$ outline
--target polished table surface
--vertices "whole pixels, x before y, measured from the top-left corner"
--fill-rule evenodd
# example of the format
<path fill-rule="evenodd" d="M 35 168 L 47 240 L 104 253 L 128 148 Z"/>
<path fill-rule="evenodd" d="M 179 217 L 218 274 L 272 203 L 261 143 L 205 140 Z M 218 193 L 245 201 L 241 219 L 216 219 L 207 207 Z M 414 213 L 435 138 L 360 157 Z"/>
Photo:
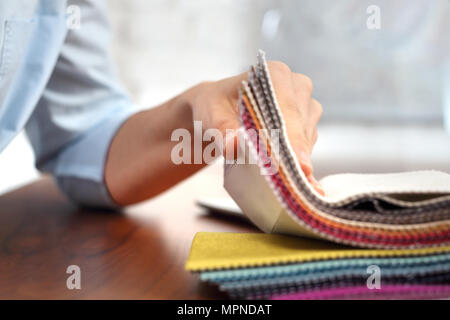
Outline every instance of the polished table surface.
<path fill-rule="evenodd" d="M 185 271 L 184 267 L 193 237 L 198 231 L 257 232 L 254 228 L 242 220 L 209 215 L 195 205 L 195 198 L 205 196 L 220 196 L 225 195 L 217 169 L 210 168 L 159 197 L 139 205 L 130 207 L 120 213 L 79 209 L 64 198 L 50 178 L 44 178 L 34 183 L 0 196 L 0 299 L 197 299 L 226 298 L 218 290 L 200 282 L 197 276 Z M 81 271 L 81 289 L 69 290 L 65 284 L 69 276 L 66 272 L 68 265 L 78 265 Z"/>

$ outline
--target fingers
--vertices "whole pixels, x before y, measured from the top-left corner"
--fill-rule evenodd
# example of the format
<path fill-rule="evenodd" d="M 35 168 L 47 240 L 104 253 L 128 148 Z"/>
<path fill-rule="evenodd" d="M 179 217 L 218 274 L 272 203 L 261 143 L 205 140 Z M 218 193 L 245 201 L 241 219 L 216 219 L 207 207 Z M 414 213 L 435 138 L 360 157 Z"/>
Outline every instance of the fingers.
<path fill-rule="evenodd" d="M 226 133 L 225 140 L 223 154 L 226 160 L 236 160 L 238 156 L 239 140 L 239 138 L 238 131 L 234 131 L 227 134 Z"/>
<path fill-rule="evenodd" d="M 282 62 L 274 61 L 269 61 L 268 64 L 269 69 L 276 96 L 282 110 L 282 112 L 286 112 L 288 110 L 295 110 L 297 107 L 294 84 L 292 80 L 292 73 L 288 66 Z"/>
<path fill-rule="evenodd" d="M 305 131 L 310 142 L 311 148 L 314 146 L 317 140 L 318 136 L 317 126 L 320 119 L 323 111 L 323 107 L 322 106 L 317 100 L 313 98 L 310 102 L 308 110 L 308 117 L 309 121 L 305 124 Z"/>
<path fill-rule="evenodd" d="M 234 160 L 237 156 L 238 144 L 239 140 L 237 135 L 239 126 L 239 123 L 237 117 L 233 112 L 229 113 L 225 112 L 217 112 L 214 117 L 221 117 L 214 122 L 216 124 L 217 128 L 221 133 L 224 139 L 224 143 L 222 153 L 226 159 L 230 160 Z"/>
<path fill-rule="evenodd" d="M 313 83 L 311 79 L 307 76 L 302 74 L 296 73 L 291 73 L 291 77 L 293 85 L 294 92 L 295 94 L 295 98 L 299 105 L 308 106 L 309 103 L 311 99 L 311 97 L 313 90 Z"/>
<path fill-rule="evenodd" d="M 310 183 L 320 195 L 325 196 L 325 192 L 321 185 L 320 184 L 314 177 L 312 174 L 308 176 L 307 177 L 307 178 Z"/>
<path fill-rule="evenodd" d="M 311 120 L 315 127 L 318 123 L 321 117 L 323 112 L 323 108 L 321 104 L 316 99 L 312 98 L 309 105 L 309 109 L 308 112 Z"/>
<path fill-rule="evenodd" d="M 318 137 L 318 131 L 316 127 L 314 130 L 314 131 L 313 135 L 312 140 L 313 145 L 315 145 L 317 141 Z"/>
<path fill-rule="evenodd" d="M 312 98 L 313 86 L 312 80 L 305 75 L 291 72 L 289 68 L 284 64 L 280 62 L 270 62 L 268 63 L 275 90 L 276 95 L 285 120 L 289 139 L 302 169 L 311 185 L 321 194 L 325 194 L 320 184 L 313 176 L 313 167 L 311 161 L 311 152 L 318 138 L 317 125 L 322 114 L 323 110 L 322 106 L 316 99 Z"/>

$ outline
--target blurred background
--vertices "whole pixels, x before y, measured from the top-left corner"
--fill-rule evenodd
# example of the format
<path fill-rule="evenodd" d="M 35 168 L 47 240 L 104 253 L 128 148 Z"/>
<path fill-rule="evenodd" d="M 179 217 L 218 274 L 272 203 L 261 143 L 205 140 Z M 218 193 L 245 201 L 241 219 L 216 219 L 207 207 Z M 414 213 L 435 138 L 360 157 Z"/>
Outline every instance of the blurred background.
<path fill-rule="evenodd" d="M 444 110 L 450 109 L 450 2 L 446 0 L 400 0 L 396 1 L 366 0 L 243 0 L 239 1 L 223 0 L 108 0 L 112 31 L 112 52 L 120 78 L 135 102 L 143 107 L 150 107 L 162 102 L 200 81 L 219 79 L 243 72 L 254 62 L 258 48 L 265 49 L 268 59 L 285 61 L 293 71 L 306 74 L 313 80 L 315 87 L 313 95 L 323 104 L 324 112 L 319 129 L 319 139 L 313 154 L 313 162 L 318 178 L 332 173 L 355 172 L 387 172 L 426 169 L 436 169 L 450 172 L 450 137 L 444 128 Z M 33 155 L 23 133 L 0 155 L 0 194 L 39 177 L 33 165 Z M 221 164 L 217 163 L 201 174 L 210 180 L 221 174 Z M 379 10 L 379 28 L 370 28 L 367 24 L 368 18 L 373 23 L 377 13 L 367 9 L 375 5 Z"/>

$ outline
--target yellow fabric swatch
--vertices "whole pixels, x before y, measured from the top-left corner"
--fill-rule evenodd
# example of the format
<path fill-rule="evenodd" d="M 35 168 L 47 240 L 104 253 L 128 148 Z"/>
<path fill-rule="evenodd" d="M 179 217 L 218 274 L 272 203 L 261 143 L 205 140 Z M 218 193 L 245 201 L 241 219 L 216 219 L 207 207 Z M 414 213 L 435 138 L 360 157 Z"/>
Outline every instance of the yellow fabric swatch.
<path fill-rule="evenodd" d="M 189 257 L 186 264 L 186 269 L 192 271 L 198 271 L 220 269 L 226 269 L 257 266 L 303 262 L 305 261 L 368 257 L 384 257 L 437 254 L 446 252 L 450 252 L 450 246 L 429 248 L 392 250 L 355 248 L 318 240 L 272 234 L 249 233 L 227 233 L 201 232 L 196 234 L 193 240 Z"/>

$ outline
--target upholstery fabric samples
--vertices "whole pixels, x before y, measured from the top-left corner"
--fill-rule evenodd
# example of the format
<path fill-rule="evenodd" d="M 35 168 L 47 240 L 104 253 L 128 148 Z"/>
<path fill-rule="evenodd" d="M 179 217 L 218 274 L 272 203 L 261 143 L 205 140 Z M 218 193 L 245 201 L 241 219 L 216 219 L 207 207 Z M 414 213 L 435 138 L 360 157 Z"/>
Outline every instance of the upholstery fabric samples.
<path fill-rule="evenodd" d="M 301 168 L 288 138 L 283 112 L 278 103 L 264 54 L 260 51 L 257 64 L 249 69 L 248 81 L 243 81 L 239 94 L 239 113 L 241 142 L 239 153 L 241 158 L 224 166 L 224 187 L 249 219 L 265 233 L 252 234 L 236 233 L 196 233 L 185 268 L 189 271 L 199 273 L 199 279 L 225 291 L 231 298 L 244 299 L 437 299 L 450 297 L 450 174 L 431 170 L 412 172 L 381 174 L 342 174 L 325 177 L 321 182 L 327 195 L 321 195 L 310 185 Z"/>
<path fill-rule="evenodd" d="M 223 233 L 205 233 L 196 233 L 185 268 L 190 271 L 199 272 L 200 280 L 209 283 L 226 292 L 230 297 L 240 299 L 351 299 L 355 298 L 368 299 L 416 299 L 440 298 L 447 297 L 450 292 L 450 247 L 442 247 L 400 250 L 396 249 L 388 250 L 354 248 L 323 241 L 290 236 L 267 234 Z M 369 289 L 367 283 L 373 267 L 377 267 L 380 273 L 381 287 L 377 289 Z"/>
<path fill-rule="evenodd" d="M 244 164 L 225 164 L 225 188 L 248 217 L 265 232 L 290 234 L 325 239 L 354 246 L 377 248 L 403 248 L 428 247 L 446 245 L 450 243 L 450 175 L 442 172 L 426 171 L 379 175 L 359 175 L 351 174 L 325 177 L 324 184 L 327 196 L 320 195 L 310 186 L 299 165 L 288 139 L 282 113 L 275 96 L 264 54 L 259 53 L 258 64 L 250 69 L 248 82 L 243 82 L 239 100 L 241 129 L 250 152 Z M 255 205 L 261 198 L 264 206 Z M 272 133 L 275 129 L 279 134 L 274 137 Z M 252 158 L 256 164 L 249 163 Z M 342 189 L 340 193 L 335 191 Z"/>

